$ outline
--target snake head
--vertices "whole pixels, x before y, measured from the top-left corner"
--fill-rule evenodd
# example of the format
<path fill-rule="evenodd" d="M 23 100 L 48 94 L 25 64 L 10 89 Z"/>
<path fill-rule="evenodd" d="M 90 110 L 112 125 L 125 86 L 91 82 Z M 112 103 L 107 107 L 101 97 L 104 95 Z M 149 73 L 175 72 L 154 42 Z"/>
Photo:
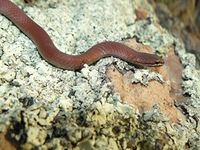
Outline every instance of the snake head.
<path fill-rule="evenodd" d="M 136 62 L 135 63 L 140 65 L 152 67 L 158 66 L 162 66 L 164 63 L 164 62 L 163 58 L 159 56 L 154 54 L 144 53 L 140 53 L 136 59 L 135 60 Z"/>

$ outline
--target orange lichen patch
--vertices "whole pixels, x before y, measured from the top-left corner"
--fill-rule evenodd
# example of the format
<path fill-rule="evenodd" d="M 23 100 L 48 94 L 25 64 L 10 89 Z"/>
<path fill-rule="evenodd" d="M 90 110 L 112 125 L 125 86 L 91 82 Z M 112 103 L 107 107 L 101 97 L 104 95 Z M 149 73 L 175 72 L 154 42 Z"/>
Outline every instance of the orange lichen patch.
<path fill-rule="evenodd" d="M 170 91 L 171 97 L 175 99 L 180 102 L 185 100 L 186 99 L 182 94 L 182 90 L 181 86 L 182 82 L 182 70 L 183 68 L 179 59 L 178 56 L 176 56 L 173 50 L 170 50 L 167 55 L 167 56 L 165 60 L 165 69 L 166 67 L 165 71 L 165 73 L 166 71 L 165 76 L 167 80 L 170 80 L 170 85 L 171 89 Z"/>
<path fill-rule="evenodd" d="M 140 8 L 136 8 L 138 9 L 135 9 L 135 13 L 137 18 L 135 19 L 140 20 L 142 20 L 147 18 L 148 16 L 149 18 L 149 13 L 144 9 Z"/>
<path fill-rule="evenodd" d="M 170 89 L 169 85 L 166 84 L 168 83 L 162 84 L 157 81 L 150 81 L 147 87 L 138 83 L 137 84 L 131 83 L 129 77 L 121 74 L 120 73 L 116 68 L 112 67 L 110 67 L 107 72 L 107 74 L 111 81 L 115 91 L 119 92 L 122 100 L 125 102 L 133 106 L 138 108 L 140 112 L 142 112 L 147 111 L 151 109 L 153 105 L 157 104 L 160 108 L 161 111 L 167 116 L 168 116 L 171 121 L 176 122 L 180 119 L 183 119 L 183 117 L 179 111 L 174 105 L 173 99 L 170 96 Z"/>
<path fill-rule="evenodd" d="M 182 120 L 185 118 L 184 117 L 180 111 L 174 106 L 174 99 L 177 99 L 176 98 L 172 93 L 177 91 L 177 90 L 182 88 L 180 87 L 181 81 L 181 72 L 179 64 L 180 65 L 181 65 L 179 61 L 175 61 L 173 62 L 177 65 L 173 64 L 168 66 L 165 65 L 168 65 L 168 61 L 172 61 L 176 58 L 173 53 L 170 52 L 167 58 L 167 62 L 164 66 L 160 67 L 152 68 L 151 69 L 159 73 L 163 76 L 165 83 L 161 83 L 155 80 L 149 82 L 147 86 L 145 86 L 139 83 L 131 83 L 131 76 L 132 72 L 129 72 L 124 75 L 121 74 L 117 69 L 112 66 L 108 68 L 107 73 L 107 74 L 111 81 L 113 86 L 114 90 L 120 94 L 122 101 L 127 103 L 135 107 L 137 107 L 140 112 L 142 112 L 147 111 L 151 109 L 154 104 L 158 105 L 160 109 L 172 122 L 177 122 L 178 120 Z M 142 46 L 144 49 L 144 44 L 140 47 L 138 43 L 136 44 L 139 50 Z M 176 69 L 168 69 L 175 67 L 176 67 Z M 149 49 L 148 46 L 146 50 Z M 175 72 L 176 76 L 172 74 L 174 74 Z"/>
<path fill-rule="evenodd" d="M 16 150 L 16 149 L 10 142 L 6 140 L 5 136 L 2 132 L 0 135 L 0 150 Z"/>

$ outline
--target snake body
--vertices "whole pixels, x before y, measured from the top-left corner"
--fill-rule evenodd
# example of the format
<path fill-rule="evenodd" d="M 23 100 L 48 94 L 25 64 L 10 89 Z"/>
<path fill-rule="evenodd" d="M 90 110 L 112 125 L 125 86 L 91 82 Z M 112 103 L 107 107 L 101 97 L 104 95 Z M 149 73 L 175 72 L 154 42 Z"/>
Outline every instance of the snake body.
<path fill-rule="evenodd" d="M 8 0 L 0 0 L 0 13 L 6 17 L 12 22 L 26 35 L 34 42 L 41 56 L 48 62 L 54 66 L 64 69 L 71 70 L 77 70 L 82 68 L 85 63 L 89 65 L 95 62 L 104 57 L 113 56 L 119 58 L 128 62 L 132 64 L 136 64 L 150 66 L 159 66 L 164 63 L 162 58 L 154 54 L 138 52 L 120 43 L 116 42 L 112 42 L 108 41 L 96 44 L 84 53 L 79 55 L 69 55 L 62 52 L 56 48 L 51 39 L 44 29 L 41 27 L 25 14 L 22 10 L 18 8 L 15 4 Z"/>

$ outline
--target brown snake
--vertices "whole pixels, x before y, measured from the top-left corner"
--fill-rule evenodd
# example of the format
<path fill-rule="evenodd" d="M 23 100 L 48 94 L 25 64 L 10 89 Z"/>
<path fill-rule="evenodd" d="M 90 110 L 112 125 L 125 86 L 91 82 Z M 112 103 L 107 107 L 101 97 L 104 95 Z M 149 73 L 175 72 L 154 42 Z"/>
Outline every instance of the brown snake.
<path fill-rule="evenodd" d="M 39 52 L 44 59 L 51 64 L 57 67 L 70 70 L 74 70 L 81 69 L 85 63 L 89 65 L 104 57 L 113 56 L 119 58 L 128 62 L 132 64 L 136 64 L 148 66 L 161 66 L 164 62 L 162 58 L 154 54 L 138 52 L 120 43 L 116 42 L 103 42 L 95 45 L 89 49 L 85 53 L 78 55 L 69 55 L 62 52 L 56 48 L 49 36 L 44 29 L 37 24 L 12 2 L 8 0 L 0 0 L 0 14 L 4 15 L 9 19 L 25 34 L 35 43 Z"/>

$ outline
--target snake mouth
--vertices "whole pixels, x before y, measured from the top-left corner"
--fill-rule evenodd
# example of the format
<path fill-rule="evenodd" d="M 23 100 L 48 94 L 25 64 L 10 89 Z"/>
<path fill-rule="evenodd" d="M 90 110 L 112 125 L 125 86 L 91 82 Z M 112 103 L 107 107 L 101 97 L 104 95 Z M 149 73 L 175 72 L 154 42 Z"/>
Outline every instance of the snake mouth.
<path fill-rule="evenodd" d="M 155 62 L 151 64 L 143 64 L 144 66 L 151 67 L 158 67 L 163 65 L 165 63 L 163 62 Z"/>
<path fill-rule="evenodd" d="M 156 62 L 154 62 L 146 65 L 154 67 L 158 66 L 162 66 L 164 63 L 164 61 L 161 57 L 160 59 L 155 61 Z"/>

